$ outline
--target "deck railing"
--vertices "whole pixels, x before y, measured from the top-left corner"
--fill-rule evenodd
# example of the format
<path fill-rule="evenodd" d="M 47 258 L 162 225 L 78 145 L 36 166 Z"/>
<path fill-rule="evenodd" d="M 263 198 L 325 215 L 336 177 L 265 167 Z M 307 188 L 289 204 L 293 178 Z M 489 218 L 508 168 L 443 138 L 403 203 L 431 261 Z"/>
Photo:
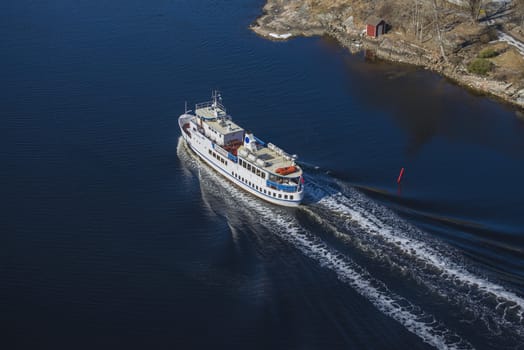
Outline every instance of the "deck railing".
<path fill-rule="evenodd" d="M 269 188 L 270 187 L 286 192 L 297 192 L 297 186 L 295 185 L 288 185 L 280 184 L 276 182 L 268 180 L 267 179 L 266 184 Z"/>
<path fill-rule="evenodd" d="M 213 106 L 215 102 L 213 101 L 206 101 L 208 102 L 197 103 L 195 106 L 195 110 L 205 108 L 211 107 Z M 226 113 L 226 109 L 220 102 L 216 102 L 216 107 Z"/>

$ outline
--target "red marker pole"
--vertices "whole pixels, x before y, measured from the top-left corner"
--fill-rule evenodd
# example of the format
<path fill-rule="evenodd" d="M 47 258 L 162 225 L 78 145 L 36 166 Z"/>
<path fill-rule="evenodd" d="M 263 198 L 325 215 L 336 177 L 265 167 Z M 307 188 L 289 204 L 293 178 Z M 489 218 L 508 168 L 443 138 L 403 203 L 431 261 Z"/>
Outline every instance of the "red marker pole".
<path fill-rule="evenodd" d="M 404 174 L 405 169 L 403 168 L 401 168 L 400 173 L 397 180 L 397 183 L 400 184 L 402 180 L 402 178 Z"/>

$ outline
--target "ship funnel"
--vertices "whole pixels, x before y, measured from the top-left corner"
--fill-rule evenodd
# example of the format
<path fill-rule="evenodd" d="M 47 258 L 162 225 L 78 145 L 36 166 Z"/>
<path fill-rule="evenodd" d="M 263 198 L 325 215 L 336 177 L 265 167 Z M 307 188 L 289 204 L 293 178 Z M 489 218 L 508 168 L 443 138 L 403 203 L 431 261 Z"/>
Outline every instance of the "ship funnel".
<path fill-rule="evenodd" d="M 254 135 L 251 133 L 246 133 L 244 139 L 244 147 L 253 152 L 255 152 L 258 150 L 257 147 Z"/>

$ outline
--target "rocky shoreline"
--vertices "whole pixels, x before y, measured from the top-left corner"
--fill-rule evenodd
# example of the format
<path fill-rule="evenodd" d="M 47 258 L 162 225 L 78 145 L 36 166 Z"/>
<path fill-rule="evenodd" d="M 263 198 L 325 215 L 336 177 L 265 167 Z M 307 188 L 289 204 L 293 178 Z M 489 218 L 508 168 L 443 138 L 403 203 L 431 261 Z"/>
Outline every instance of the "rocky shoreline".
<path fill-rule="evenodd" d="M 305 0 L 292 0 L 284 2 L 280 0 L 268 0 L 263 9 L 263 13 L 250 27 L 256 34 L 271 40 L 286 40 L 298 36 L 319 36 L 326 35 L 334 38 L 342 45 L 354 53 L 364 50 L 372 52 L 378 58 L 395 62 L 400 62 L 424 67 L 442 75 L 461 85 L 480 93 L 493 96 L 503 101 L 524 109 L 524 79 L 514 79 L 510 81 L 503 79 L 496 79 L 493 75 L 481 76 L 469 73 L 465 63 L 471 57 L 464 58 L 463 52 L 447 49 L 444 57 L 435 46 L 421 44 L 405 33 L 392 29 L 387 34 L 377 38 L 369 38 L 361 31 L 365 28 L 364 19 L 358 17 L 359 12 L 351 6 L 347 6 L 345 1 L 330 0 L 328 6 L 320 6 L 316 8 L 310 5 L 311 1 Z M 512 49 L 491 41 L 489 45 L 508 51 Z M 465 41 L 473 38 L 462 35 L 460 39 Z M 467 48 L 470 56 L 473 49 Z M 477 53 L 481 48 L 476 47 Z M 323 0 L 317 0 L 318 4 Z"/>

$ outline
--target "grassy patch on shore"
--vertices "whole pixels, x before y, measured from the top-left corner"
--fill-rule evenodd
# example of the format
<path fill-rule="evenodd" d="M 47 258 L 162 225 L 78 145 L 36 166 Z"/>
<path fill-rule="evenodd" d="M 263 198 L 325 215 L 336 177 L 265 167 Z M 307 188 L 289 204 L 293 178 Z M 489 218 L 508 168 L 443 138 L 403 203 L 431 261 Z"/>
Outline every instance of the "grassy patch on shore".
<path fill-rule="evenodd" d="M 478 54 L 478 58 L 490 58 L 498 56 L 499 53 L 495 50 L 492 48 L 487 48 L 483 50 Z"/>
<path fill-rule="evenodd" d="M 488 60 L 484 58 L 477 58 L 470 62 L 469 64 L 467 68 L 468 68 L 468 72 L 473 73 L 479 75 L 486 75 L 491 71 L 493 67 L 493 63 Z"/>

